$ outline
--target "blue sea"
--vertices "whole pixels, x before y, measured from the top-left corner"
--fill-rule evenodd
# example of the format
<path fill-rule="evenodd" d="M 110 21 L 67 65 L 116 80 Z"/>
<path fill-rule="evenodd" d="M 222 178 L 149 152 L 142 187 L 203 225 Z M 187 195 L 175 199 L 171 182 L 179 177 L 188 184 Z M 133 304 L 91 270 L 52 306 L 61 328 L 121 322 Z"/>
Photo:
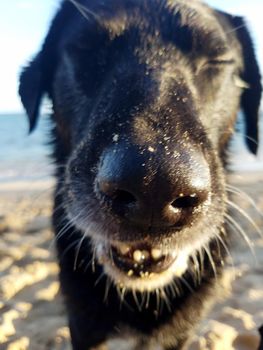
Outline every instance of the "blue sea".
<path fill-rule="evenodd" d="M 34 132 L 29 135 L 28 130 L 29 125 L 26 116 L 23 114 L 0 114 L 0 182 L 28 181 L 37 180 L 44 180 L 49 179 L 53 171 L 52 160 L 50 156 L 51 152 L 51 146 L 48 145 L 50 124 L 48 116 L 44 115 L 40 117 L 38 126 Z"/>
<path fill-rule="evenodd" d="M 49 137 L 50 123 L 48 115 L 43 115 L 39 118 L 39 122 L 37 128 L 32 134 L 28 135 L 28 122 L 26 116 L 22 114 L 0 114 L 0 184 L 18 181 L 29 181 L 50 179 L 53 172 L 52 160 L 50 156 L 51 152 L 51 147 L 48 143 L 50 139 Z M 259 153 L 257 158 L 248 153 L 244 144 L 243 138 L 240 134 L 233 139 L 231 150 L 232 158 L 232 164 L 233 168 L 245 171 L 262 171 L 263 175 L 263 142 L 259 145 Z M 263 141 L 263 118 L 261 118 L 261 140 Z"/>

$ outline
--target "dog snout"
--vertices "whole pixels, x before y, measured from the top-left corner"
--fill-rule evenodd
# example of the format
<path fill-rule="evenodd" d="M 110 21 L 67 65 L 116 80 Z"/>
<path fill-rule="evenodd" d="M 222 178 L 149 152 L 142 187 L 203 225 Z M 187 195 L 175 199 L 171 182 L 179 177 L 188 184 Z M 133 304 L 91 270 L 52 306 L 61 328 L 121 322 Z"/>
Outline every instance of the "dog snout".
<path fill-rule="evenodd" d="M 145 229 L 150 227 L 162 228 L 174 226 L 180 227 L 191 224 L 194 214 L 201 211 L 204 203 L 208 201 L 210 194 L 210 174 L 208 165 L 201 153 L 191 154 L 186 152 L 179 157 L 168 157 L 160 152 L 151 152 L 151 155 L 132 148 L 121 147 L 118 149 L 112 149 L 104 154 L 98 173 L 96 181 L 97 194 L 107 205 L 113 215 L 121 219 L 125 219 L 132 223 Z"/>

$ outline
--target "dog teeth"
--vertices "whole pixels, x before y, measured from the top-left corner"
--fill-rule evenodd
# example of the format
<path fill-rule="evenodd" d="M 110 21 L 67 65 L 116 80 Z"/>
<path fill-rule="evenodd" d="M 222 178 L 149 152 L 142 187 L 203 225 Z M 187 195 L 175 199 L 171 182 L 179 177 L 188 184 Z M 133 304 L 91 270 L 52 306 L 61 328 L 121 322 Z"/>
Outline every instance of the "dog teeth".
<path fill-rule="evenodd" d="M 146 260 L 149 259 L 150 255 L 150 254 L 147 250 L 143 250 L 142 253 L 142 260 Z"/>
<path fill-rule="evenodd" d="M 154 260 L 158 260 L 162 255 L 162 251 L 160 249 L 154 248 L 151 250 L 151 255 Z"/>
<path fill-rule="evenodd" d="M 140 271 L 140 277 L 143 278 L 148 278 L 150 274 L 149 273 L 148 271 L 143 272 L 145 271 Z"/>
<path fill-rule="evenodd" d="M 121 254 L 124 255 L 128 254 L 130 250 L 130 247 L 129 246 L 125 244 L 121 244 L 118 248 Z"/>
<path fill-rule="evenodd" d="M 153 248 L 150 253 L 148 250 L 144 250 L 142 251 L 138 249 L 133 252 L 133 258 L 135 262 L 140 263 L 144 261 L 149 259 L 151 257 L 155 260 L 156 260 L 160 259 L 163 254 L 161 250 L 157 248 Z"/>
<path fill-rule="evenodd" d="M 115 246 L 120 254 L 124 257 L 128 257 L 133 259 L 134 263 L 134 268 L 136 268 L 139 266 L 152 259 L 157 262 L 161 258 L 165 255 L 164 251 L 159 248 L 155 247 L 149 249 L 136 249 L 131 245 L 124 243 L 119 243 L 119 244 Z M 171 252 L 173 253 L 169 253 L 173 256 L 174 259 L 177 255 L 176 252 Z M 132 276 L 133 272 L 131 269 L 129 272 L 128 270 L 128 276 Z"/>
<path fill-rule="evenodd" d="M 140 263 L 144 261 L 149 259 L 150 258 L 150 254 L 149 251 L 145 250 L 142 251 L 137 249 L 133 253 L 133 258 L 135 262 Z"/>
<path fill-rule="evenodd" d="M 142 251 L 138 250 L 135 250 L 133 254 L 133 257 L 134 261 L 138 262 L 139 264 L 143 259 L 143 255 Z"/>

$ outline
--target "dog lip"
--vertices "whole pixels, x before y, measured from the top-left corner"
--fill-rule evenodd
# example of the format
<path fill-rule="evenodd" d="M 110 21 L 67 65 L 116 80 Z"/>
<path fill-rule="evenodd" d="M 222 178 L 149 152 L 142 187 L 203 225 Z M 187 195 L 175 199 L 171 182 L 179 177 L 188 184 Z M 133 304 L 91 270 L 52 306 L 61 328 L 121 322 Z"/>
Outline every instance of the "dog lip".
<path fill-rule="evenodd" d="M 154 273 L 160 273 L 168 269 L 176 259 L 176 252 L 164 252 L 161 248 L 152 246 L 148 243 L 132 243 L 134 244 L 118 243 L 119 244 L 113 243 L 115 244 L 110 245 L 110 253 L 114 264 L 118 269 L 123 271 L 130 277 L 147 277 Z"/>

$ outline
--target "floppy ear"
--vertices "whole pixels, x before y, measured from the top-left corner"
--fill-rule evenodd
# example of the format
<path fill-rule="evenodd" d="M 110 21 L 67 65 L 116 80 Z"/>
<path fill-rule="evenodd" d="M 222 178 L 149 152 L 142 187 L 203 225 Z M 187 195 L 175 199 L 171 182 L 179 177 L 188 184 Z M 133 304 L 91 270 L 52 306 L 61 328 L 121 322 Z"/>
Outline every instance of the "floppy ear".
<path fill-rule="evenodd" d="M 35 128 L 39 112 L 39 110 L 43 94 L 45 93 L 45 85 L 43 79 L 43 72 L 41 65 L 40 53 L 31 63 L 28 67 L 24 68 L 20 76 L 20 80 L 19 91 L 20 97 L 29 119 L 29 133 Z"/>
<path fill-rule="evenodd" d="M 239 18 L 235 26 L 240 26 L 237 32 L 238 37 L 243 49 L 244 66 L 244 70 L 242 76 L 243 80 L 248 83 L 249 87 L 243 91 L 241 99 L 241 105 L 244 113 L 246 130 L 246 143 L 249 149 L 252 153 L 256 154 L 257 152 L 259 137 L 258 123 L 259 117 L 259 110 L 261 98 L 262 91 L 261 78 L 259 67 L 256 58 L 252 41 L 248 31 L 245 26 L 241 27 L 244 23 L 243 18 Z"/>
<path fill-rule="evenodd" d="M 35 128 L 37 121 L 42 98 L 46 93 L 50 93 L 51 86 L 58 59 L 59 43 L 61 36 L 67 24 L 71 17 L 73 5 L 68 2 L 63 2 L 61 7 L 54 18 L 41 50 L 31 63 L 26 67 L 23 70 L 20 76 L 19 94 L 23 105 L 29 118 L 29 130 L 30 132 Z"/>
<path fill-rule="evenodd" d="M 252 41 L 244 21 L 241 17 L 231 17 L 233 18 L 232 22 L 235 28 L 237 28 L 236 33 L 240 43 L 242 47 L 244 64 L 244 69 L 241 78 L 248 84 L 248 88 L 244 90 L 241 99 L 241 106 L 244 112 L 246 136 L 246 143 L 248 148 L 252 153 L 256 154 L 257 152 L 259 137 L 258 127 L 259 111 L 262 90 L 261 79 L 259 68 L 256 58 L 254 49 Z"/>
<path fill-rule="evenodd" d="M 248 86 L 243 91 L 241 98 L 241 107 L 244 113 L 245 131 L 245 139 L 247 147 L 255 155 L 257 152 L 259 137 L 258 127 L 259 111 L 262 90 L 260 70 L 257 62 L 252 40 L 243 17 L 233 16 L 224 13 L 224 14 L 230 22 L 242 48 L 244 67 L 240 77 Z"/>

